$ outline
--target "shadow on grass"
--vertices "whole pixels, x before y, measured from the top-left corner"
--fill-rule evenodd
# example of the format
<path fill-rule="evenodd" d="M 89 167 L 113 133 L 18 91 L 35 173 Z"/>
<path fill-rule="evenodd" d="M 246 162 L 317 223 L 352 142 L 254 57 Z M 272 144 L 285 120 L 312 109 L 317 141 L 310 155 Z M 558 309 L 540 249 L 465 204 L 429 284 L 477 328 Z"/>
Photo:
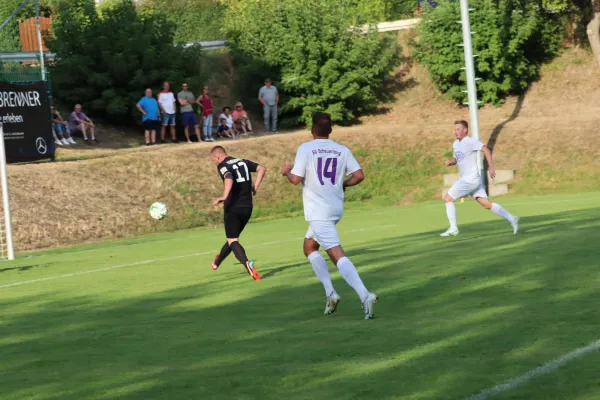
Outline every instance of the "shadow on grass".
<path fill-rule="evenodd" d="M 338 313 L 327 318 L 321 315 L 323 292 L 301 253 L 292 262 L 263 271 L 264 282 L 250 282 L 239 270 L 206 282 L 127 299 L 108 299 L 85 294 L 85 288 L 73 289 L 72 297 L 24 295 L 0 301 L 0 310 L 19 310 L 2 315 L 0 394 L 1 399 L 37 398 L 42 399 L 283 399 L 459 399 L 513 377 L 598 338 L 597 248 L 600 237 L 600 208 L 595 208 L 523 219 L 524 234 L 514 235 L 504 220 L 461 226 L 461 237 L 440 239 L 435 232 L 374 241 L 348 251 L 368 287 L 381 296 L 377 319 L 365 322 L 356 296 L 332 269 L 333 282 L 343 298 Z M 554 398 L 541 386 L 538 399 Z M 151 284 L 142 280 L 137 285 Z"/>

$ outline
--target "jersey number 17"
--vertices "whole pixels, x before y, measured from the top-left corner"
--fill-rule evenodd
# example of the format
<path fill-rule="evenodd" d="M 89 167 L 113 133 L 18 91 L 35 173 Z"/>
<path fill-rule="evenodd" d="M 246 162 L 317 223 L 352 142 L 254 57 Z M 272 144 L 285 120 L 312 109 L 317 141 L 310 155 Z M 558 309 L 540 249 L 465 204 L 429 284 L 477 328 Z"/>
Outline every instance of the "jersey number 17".
<path fill-rule="evenodd" d="M 335 185 L 336 176 L 337 168 L 337 158 L 328 158 L 324 159 L 322 158 L 318 158 L 317 165 L 317 172 L 319 181 L 321 185 L 325 185 L 324 178 L 331 181 L 331 185 Z M 325 160 L 325 162 L 322 161 Z"/>

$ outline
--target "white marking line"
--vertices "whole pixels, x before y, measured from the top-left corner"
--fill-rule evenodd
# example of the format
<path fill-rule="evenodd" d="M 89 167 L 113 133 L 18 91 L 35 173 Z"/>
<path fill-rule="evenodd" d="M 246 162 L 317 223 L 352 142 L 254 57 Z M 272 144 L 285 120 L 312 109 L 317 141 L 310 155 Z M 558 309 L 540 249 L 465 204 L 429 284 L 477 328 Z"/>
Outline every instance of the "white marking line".
<path fill-rule="evenodd" d="M 588 345 L 574 350 L 554 360 L 548 362 L 541 366 L 531 370 L 520 376 L 503 383 L 497 385 L 491 388 L 485 389 L 478 393 L 464 399 L 467 400 L 485 400 L 498 394 L 512 390 L 524 383 L 540 376 L 554 371 L 568 363 L 588 353 L 600 350 L 600 339 Z"/>
<path fill-rule="evenodd" d="M 156 262 L 169 261 L 179 259 L 199 256 L 203 255 L 214 254 L 214 251 L 209 251 L 207 252 L 203 252 L 177 256 L 155 259 L 145 260 L 137 262 L 117 265 L 109 267 L 91 270 L 77 272 L 43 278 L 32 280 L 17 282 L 0 286 L 0 289 L 29 284 L 76 276 L 112 270 L 121 268 L 148 264 Z M 268 242 L 245 246 L 247 248 L 252 248 L 285 243 L 303 240 L 303 238 L 296 238 L 292 239 Z M 359 232 L 394 227 L 397 225 L 384 225 L 374 227 L 364 228 L 347 231 L 347 233 Z"/>

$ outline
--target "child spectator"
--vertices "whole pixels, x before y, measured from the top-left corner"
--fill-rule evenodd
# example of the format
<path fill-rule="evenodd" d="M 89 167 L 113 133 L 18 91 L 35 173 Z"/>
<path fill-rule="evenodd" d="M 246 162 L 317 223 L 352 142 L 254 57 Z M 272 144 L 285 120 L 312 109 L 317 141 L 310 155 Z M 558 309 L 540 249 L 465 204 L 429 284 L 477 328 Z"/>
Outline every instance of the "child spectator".
<path fill-rule="evenodd" d="M 235 139 L 235 133 L 227 124 L 227 119 L 225 118 L 221 118 L 220 120 L 220 124 L 217 130 L 217 135 L 220 137 L 226 137 L 231 139 Z"/>
<path fill-rule="evenodd" d="M 51 107 L 52 119 L 52 124 L 53 132 L 55 136 L 55 143 L 59 145 L 73 145 L 77 144 L 72 138 L 70 134 L 70 130 L 68 124 L 62 117 L 59 113 L 54 106 Z"/>

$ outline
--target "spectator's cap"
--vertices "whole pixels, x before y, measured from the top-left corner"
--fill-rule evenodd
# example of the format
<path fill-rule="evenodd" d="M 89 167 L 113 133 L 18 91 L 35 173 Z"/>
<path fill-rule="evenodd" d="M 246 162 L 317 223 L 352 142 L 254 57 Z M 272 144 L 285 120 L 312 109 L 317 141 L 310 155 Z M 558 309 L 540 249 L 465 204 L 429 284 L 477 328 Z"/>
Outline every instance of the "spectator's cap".
<path fill-rule="evenodd" d="M 243 107 L 243 104 L 241 102 L 238 102 L 236 103 L 235 104 L 236 109 L 238 107 Z"/>
<path fill-rule="evenodd" d="M 272 82 L 270 78 L 265 78 L 264 82 Z"/>

